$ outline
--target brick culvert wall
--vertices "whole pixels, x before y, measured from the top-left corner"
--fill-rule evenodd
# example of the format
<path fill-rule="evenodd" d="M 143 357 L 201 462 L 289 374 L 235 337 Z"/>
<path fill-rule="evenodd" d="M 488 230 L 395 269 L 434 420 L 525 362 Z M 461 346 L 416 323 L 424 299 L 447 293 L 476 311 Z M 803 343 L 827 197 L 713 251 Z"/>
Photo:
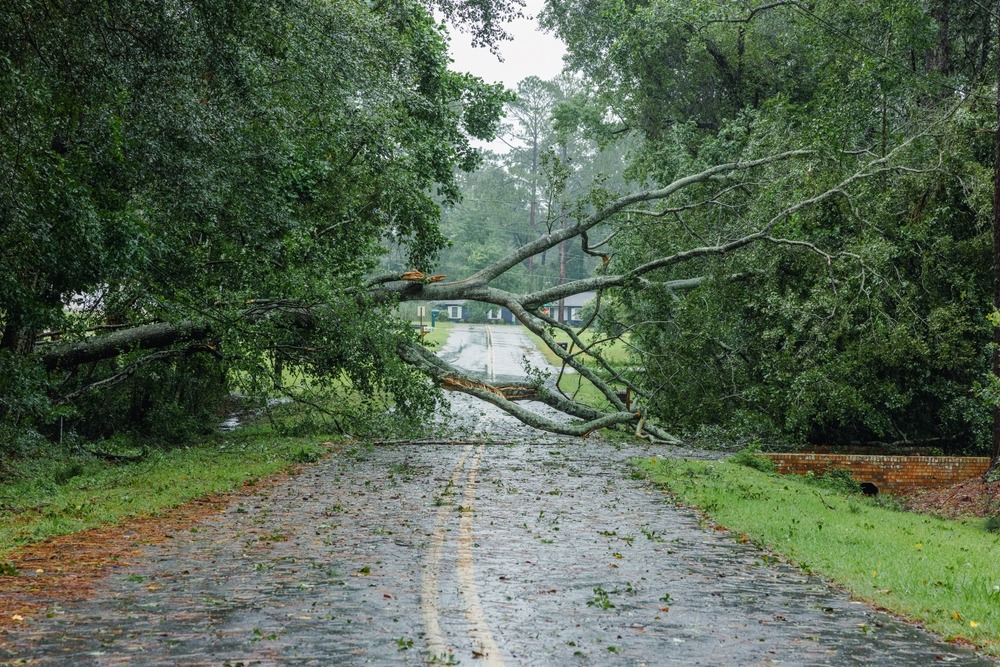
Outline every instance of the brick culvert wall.
<path fill-rule="evenodd" d="M 784 474 L 791 473 L 803 475 L 810 471 L 818 475 L 831 468 L 848 470 L 855 481 L 864 484 L 874 484 L 877 492 L 903 494 L 920 490 L 946 487 L 984 474 L 990 465 L 988 457 L 905 456 L 848 455 L 805 453 L 801 454 L 764 454 L 776 463 L 776 471 Z"/>

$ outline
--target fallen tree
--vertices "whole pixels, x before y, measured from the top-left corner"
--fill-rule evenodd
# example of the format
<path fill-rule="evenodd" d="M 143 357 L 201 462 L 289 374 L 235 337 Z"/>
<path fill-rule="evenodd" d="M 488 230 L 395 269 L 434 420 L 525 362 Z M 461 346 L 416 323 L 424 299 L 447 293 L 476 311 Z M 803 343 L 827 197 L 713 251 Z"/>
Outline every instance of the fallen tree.
<path fill-rule="evenodd" d="M 699 187 L 723 192 L 758 171 L 793 161 L 824 161 L 815 150 L 794 150 L 758 158 L 719 164 L 678 179 L 663 187 L 624 195 L 585 216 L 575 224 L 548 232 L 464 279 L 453 280 L 412 270 L 369 278 L 359 288 L 343 290 L 335 302 L 312 304 L 256 299 L 233 319 L 246 328 L 268 323 L 270 334 L 256 343 L 258 349 L 281 353 L 289 364 L 310 365 L 309 354 L 321 352 L 320 339 L 339 322 L 330 314 L 342 312 L 345 301 L 354 307 L 385 305 L 414 300 L 431 302 L 465 298 L 507 308 L 560 358 L 564 368 L 572 368 L 601 392 L 607 402 L 604 410 L 583 404 L 562 393 L 557 387 L 537 380 L 501 384 L 468 374 L 435 356 L 399 326 L 392 342 L 398 358 L 442 389 L 465 393 L 497 406 L 528 425 L 555 433 L 580 436 L 602 428 L 624 428 L 638 436 L 672 444 L 680 441 L 641 409 L 629 409 L 618 392 L 622 385 L 643 404 L 645 391 L 603 358 L 598 345 L 582 336 L 594 317 L 580 331 L 542 312 L 543 305 L 567 296 L 593 291 L 599 295 L 595 313 L 599 312 L 602 295 L 621 289 L 684 292 L 711 280 L 734 280 L 740 276 L 704 274 L 681 279 L 659 279 L 661 271 L 707 258 L 724 256 L 761 243 L 808 249 L 829 263 L 833 257 L 808 241 L 775 237 L 775 230 L 789 217 L 834 198 L 845 196 L 853 185 L 876 176 L 907 168 L 901 162 L 909 147 L 922 137 L 913 137 L 882 157 L 866 155 L 853 156 L 857 168 L 839 181 L 778 210 L 762 224 L 707 244 L 685 248 L 621 272 L 606 242 L 590 245 L 590 233 L 601 227 L 607 237 L 626 228 L 638 213 L 656 217 L 685 189 Z M 162 349 L 210 350 L 225 358 L 227 346 L 211 347 L 202 343 L 222 336 L 227 325 L 215 324 L 208 318 L 152 323 L 67 342 L 53 342 L 37 346 L 37 359 L 51 373 L 64 373 L 82 365 L 156 349 L 113 376 L 73 390 L 73 396 L 106 388 L 112 382 L 128 378 L 128 370 L 162 354 Z M 587 252 L 603 258 L 596 276 L 521 295 L 491 285 L 516 265 L 570 240 L 577 240 Z M 546 417 L 521 404 L 531 401 L 542 403 L 568 416 L 562 421 Z M 278 331 L 293 332 L 299 339 L 295 346 L 284 344 L 273 335 Z M 573 342 L 567 349 L 557 343 L 552 331 L 563 330 Z M 597 365 L 584 363 L 583 356 L 596 360 Z"/>
<path fill-rule="evenodd" d="M 884 96 L 877 137 L 868 119 L 835 146 L 827 133 L 786 134 L 787 117 L 778 91 L 773 119 L 753 108 L 745 119 L 706 118 L 696 139 L 684 119 L 668 118 L 643 133 L 695 147 L 655 152 L 634 191 L 595 179 L 592 191 L 543 221 L 536 191 L 543 174 L 531 160 L 531 236 L 462 275 L 435 276 L 435 258 L 447 242 L 438 225 L 441 209 L 459 199 L 457 172 L 474 170 L 480 157 L 470 140 L 495 136 L 508 93 L 450 68 L 446 42 L 430 8 L 470 22 L 480 41 L 493 45 L 504 37 L 497 21 L 517 13 L 518 1 L 344 3 L 292 0 L 266 14 L 244 0 L 181 3 L 182 11 L 154 14 L 141 2 L 83 6 L 77 11 L 27 2 L 23 15 L 0 14 L 0 58 L 12 65 L 0 74 L 0 114 L 25 121 L 0 126 L 0 206 L 5 216 L 0 235 L 0 437 L 6 443 L 33 429 L 55 438 L 63 422 L 97 437 L 132 429 L 137 419 L 169 425 L 184 411 L 161 407 L 222 399 L 233 381 L 246 393 L 289 392 L 283 375 L 296 370 L 316 384 L 383 398 L 399 415 L 427 415 L 441 389 L 474 395 L 541 429 L 575 435 L 610 426 L 665 442 L 677 442 L 659 391 L 605 358 L 588 330 L 608 339 L 638 321 L 601 324 L 607 310 L 628 307 L 630 294 L 658 295 L 665 304 L 720 284 L 755 290 L 759 272 L 784 281 L 783 269 L 729 261 L 762 251 L 808 257 L 824 270 L 846 259 L 858 276 L 857 298 L 865 298 L 872 275 L 857 254 L 841 247 L 841 226 L 872 227 L 860 211 L 866 201 L 888 208 L 870 193 L 895 188 L 907 174 L 943 171 L 936 110 L 907 112 L 894 121 Z M 561 360 L 600 392 L 604 405 L 584 404 L 541 379 L 499 384 L 463 372 L 430 355 L 394 310 L 401 302 L 467 299 L 507 308 Z M 565 260 L 567 243 L 595 261 L 596 272 L 542 288 L 512 289 L 509 273 L 551 252 Z M 544 312 L 546 303 L 593 290 L 599 296 L 582 333 Z M 563 91 L 570 116 L 602 124 L 616 104 L 627 108 L 630 95 L 586 109 L 574 84 Z M 565 152 L 551 154 L 551 194 L 573 168 Z M 402 250 L 407 270 L 382 273 L 386 245 Z M 670 341 L 642 349 L 649 366 L 672 354 Z M 529 409 L 534 400 L 564 413 L 566 420 L 551 419 Z M 745 353 L 721 336 L 710 344 L 732 358 Z M 655 338 L 663 310 L 653 308 L 643 335 Z M 635 131 L 627 125 L 604 132 L 605 139 Z M 555 329 L 570 337 L 566 350 L 556 343 Z M 829 289 L 836 293 L 840 278 L 830 269 Z M 670 382 L 669 368 L 655 381 Z"/>

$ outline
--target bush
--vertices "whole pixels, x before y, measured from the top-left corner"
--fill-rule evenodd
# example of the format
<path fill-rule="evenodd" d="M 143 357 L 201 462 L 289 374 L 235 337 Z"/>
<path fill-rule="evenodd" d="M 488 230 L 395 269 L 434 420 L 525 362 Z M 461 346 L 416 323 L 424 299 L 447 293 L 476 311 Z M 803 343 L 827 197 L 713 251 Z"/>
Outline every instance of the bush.
<path fill-rule="evenodd" d="M 220 409 L 230 393 L 224 368 L 217 359 L 206 354 L 194 354 L 143 367 L 125 381 L 105 391 L 84 395 L 77 401 L 75 418 L 66 420 L 66 425 L 86 440 L 98 440 L 127 433 L 133 437 L 165 443 L 178 443 L 214 431 L 219 420 Z M 116 369 L 111 362 L 104 362 L 100 371 L 112 376 Z"/>
<path fill-rule="evenodd" d="M 746 447 L 755 446 L 758 451 L 789 451 L 797 446 L 798 441 L 793 438 L 786 437 L 778 431 L 768 428 L 761 419 L 756 423 L 741 419 L 737 425 L 703 424 L 690 429 L 679 429 L 679 435 L 693 447 L 708 450 L 737 452 Z"/>
<path fill-rule="evenodd" d="M 729 458 L 728 461 L 732 463 L 745 466 L 766 473 L 770 473 L 774 472 L 775 466 L 774 462 L 770 459 L 760 454 L 760 447 L 759 443 L 754 443 L 749 445 Z"/>
<path fill-rule="evenodd" d="M 855 481 L 847 469 L 831 468 L 818 475 L 814 475 L 811 471 L 803 477 L 805 481 L 815 486 L 847 495 L 857 494 L 861 493 L 861 487 L 859 483 Z"/>
<path fill-rule="evenodd" d="M 43 431 L 46 424 L 56 424 L 57 435 L 60 416 L 66 414 L 66 410 L 55 405 L 48 397 L 46 378 L 41 370 L 33 366 L 26 358 L 18 357 L 5 350 L 0 350 L 0 377 L 4 386 L 0 387 L 0 455 L 29 456 L 47 444 Z"/>

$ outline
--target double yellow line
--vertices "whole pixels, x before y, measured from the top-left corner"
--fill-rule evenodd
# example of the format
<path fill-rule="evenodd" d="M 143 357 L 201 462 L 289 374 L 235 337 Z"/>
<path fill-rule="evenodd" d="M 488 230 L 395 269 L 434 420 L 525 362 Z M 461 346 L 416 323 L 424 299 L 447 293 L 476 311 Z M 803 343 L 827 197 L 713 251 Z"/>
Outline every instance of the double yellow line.
<path fill-rule="evenodd" d="M 499 649 L 486 621 L 476 585 L 473 561 L 473 506 L 480 459 L 485 445 L 466 445 L 453 471 L 447 489 L 456 486 L 464 473 L 465 477 L 460 524 L 456 547 L 455 567 L 459 590 L 473 647 L 473 655 L 481 660 L 476 663 L 487 667 L 504 667 Z M 454 651 L 444 637 L 439 621 L 442 561 L 447 543 L 447 529 L 449 521 L 455 510 L 451 503 L 442 503 L 437 509 L 434 529 L 424 566 L 421 599 L 421 612 L 425 626 L 427 646 L 432 661 L 437 658 L 443 661 Z M 466 470 L 466 465 L 474 448 L 475 452 Z"/>

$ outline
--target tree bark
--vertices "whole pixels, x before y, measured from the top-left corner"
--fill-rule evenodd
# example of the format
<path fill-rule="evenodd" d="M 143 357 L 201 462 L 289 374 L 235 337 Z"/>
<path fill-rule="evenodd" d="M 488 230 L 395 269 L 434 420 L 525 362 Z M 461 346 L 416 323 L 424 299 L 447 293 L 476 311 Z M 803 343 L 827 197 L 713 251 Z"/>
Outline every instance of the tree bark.
<path fill-rule="evenodd" d="M 996 65 L 997 69 L 997 88 L 996 108 L 997 128 L 995 134 L 993 217 L 994 247 L 994 309 L 1000 312 L 1000 19 L 997 23 L 998 32 Z M 995 406 L 993 412 L 993 424 L 991 462 L 987 476 L 992 475 L 1000 462 L 1000 406 Z M 992 371 L 995 378 L 1000 378 L 1000 326 L 994 326 L 993 339 Z M 1000 0 L 996 0 L 996 6 L 1000 13 Z"/>
<path fill-rule="evenodd" d="M 157 323 L 124 330 L 71 343 L 62 343 L 50 346 L 41 353 L 41 362 L 48 371 L 72 368 L 79 365 L 109 359 L 135 349 L 162 349 L 183 341 L 195 341 L 207 338 L 211 330 L 207 324 L 185 321 L 178 323 Z"/>

